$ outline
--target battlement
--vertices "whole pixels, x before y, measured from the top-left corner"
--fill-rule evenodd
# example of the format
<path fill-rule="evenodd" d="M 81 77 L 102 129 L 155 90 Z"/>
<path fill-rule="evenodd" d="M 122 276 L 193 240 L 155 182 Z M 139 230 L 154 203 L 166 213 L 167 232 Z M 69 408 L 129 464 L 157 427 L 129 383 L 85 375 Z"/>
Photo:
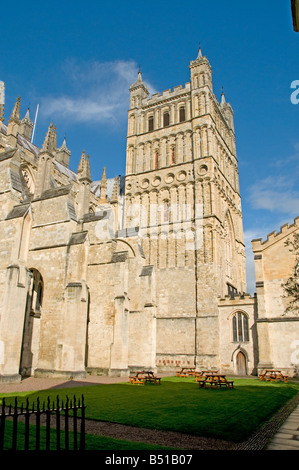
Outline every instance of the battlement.
<path fill-rule="evenodd" d="M 188 93 L 191 91 L 191 83 L 187 82 L 184 87 L 181 85 L 179 85 L 173 88 L 173 90 L 169 89 L 165 90 L 161 93 L 158 92 L 152 95 L 151 98 L 145 100 L 146 105 L 156 104 L 158 100 L 159 101 L 166 100 L 179 97 L 181 94 Z"/>
<path fill-rule="evenodd" d="M 299 229 L 299 216 L 294 219 L 294 223 L 290 225 L 291 224 L 287 223 L 280 227 L 280 231 L 278 232 L 274 231 L 267 235 L 267 239 L 263 241 L 263 239 L 261 238 L 252 240 L 252 245 L 253 251 L 258 251 L 259 249 L 263 249 L 278 241 L 282 238 L 294 231 L 294 230 Z"/>
<path fill-rule="evenodd" d="M 218 300 L 218 305 L 221 306 L 234 306 L 242 304 L 243 305 L 247 303 L 250 304 L 254 302 L 255 300 L 255 296 L 252 296 L 248 293 L 245 293 L 241 294 L 235 294 L 233 297 L 229 295 L 227 295 L 223 298 L 219 297 Z"/>

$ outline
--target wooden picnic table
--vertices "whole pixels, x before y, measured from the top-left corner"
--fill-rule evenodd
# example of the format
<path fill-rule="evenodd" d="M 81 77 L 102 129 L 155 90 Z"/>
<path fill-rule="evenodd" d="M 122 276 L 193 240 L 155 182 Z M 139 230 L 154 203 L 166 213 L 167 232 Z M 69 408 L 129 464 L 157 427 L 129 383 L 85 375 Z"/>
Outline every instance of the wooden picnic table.
<path fill-rule="evenodd" d="M 135 375 L 129 377 L 129 383 L 134 384 L 140 385 L 144 385 L 144 376 L 143 371 L 137 371 L 135 374 Z"/>
<path fill-rule="evenodd" d="M 176 373 L 176 376 L 179 377 L 184 377 L 195 376 L 196 372 L 194 367 L 183 367 L 181 370 Z"/>
<path fill-rule="evenodd" d="M 196 372 L 196 381 L 197 381 L 201 380 L 205 378 L 207 374 L 210 375 L 214 375 L 218 373 L 218 370 L 204 370 L 200 372 Z"/>
<path fill-rule="evenodd" d="M 160 386 L 161 381 L 161 377 L 157 377 L 152 371 L 144 371 L 145 377 L 145 382 L 153 383 L 155 384 L 159 384 Z"/>
<path fill-rule="evenodd" d="M 227 380 L 225 375 L 216 373 L 210 373 L 212 374 L 207 373 L 202 379 L 198 381 L 199 383 L 199 387 L 202 388 L 208 388 L 206 387 L 214 388 L 223 387 L 223 386 L 229 389 L 233 389 L 233 381 Z"/>
<path fill-rule="evenodd" d="M 259 379 L 260 381 L 265 380 L 266 382 L 269 381 L 273 382 L 273 381 L 277 382 L 278 380 L 280 381 L 284 381 L 286 384 L 288 381 L 288 376 L 282 374 L 281 370 L 271 369 L 267 370 L 266 369 L 263 373 L 259 375 Z"/>
<path fill-rule="evenodd" d="M 128 381 L 132 384 L 143 385 L 148 382 L 151 383 L 157 384 L 161 385 L 161 377 L 157 377 L 152 371 L 148 371 L 142 370 L 144 371 L 138 371 L 134 376 L 130 376 Z"/>

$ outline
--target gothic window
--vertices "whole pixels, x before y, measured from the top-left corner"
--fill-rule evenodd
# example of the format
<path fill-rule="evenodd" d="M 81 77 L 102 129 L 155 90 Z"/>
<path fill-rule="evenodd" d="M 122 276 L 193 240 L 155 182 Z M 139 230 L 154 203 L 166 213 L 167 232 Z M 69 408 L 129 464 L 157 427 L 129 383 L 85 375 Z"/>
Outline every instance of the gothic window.
<path fill-rule="evenodd" d="M 169 114 L 168 112 L 164 112 L 163 117 L 163 126 L 165 127 L 169 126 Z"/>
<path fill-rule="evenodd" d="M 43 297 L 44 285 L 42 277 L 38 270 L 33 269 L 31 270 L 32 274 L 32 279 L 30 293 L 29 291 L 30 297 L 30 311 L 34 313 L 40 313 L 42 305 Z"/>
<path fill-rule="evenodd" d="M 184 122 L 185 120 L 185 109 L 184 107 L 180 107 L 179 112 L 179 122 Z"/>
<path fill-rule="evenodd" d="M 248 318 L 245 314 L 241 312 L 238 312 L 233 315 L 232 320 L 232 322 L 233 342 L 248 342 L 249 340 Z"/>
<path fill-rule="evenodd" d="M 149 133 L 151 131 L 153 131 L 154 127 L 154 120 L 153 116 L 150 116 L 148 120 L 148 129 Z"/>

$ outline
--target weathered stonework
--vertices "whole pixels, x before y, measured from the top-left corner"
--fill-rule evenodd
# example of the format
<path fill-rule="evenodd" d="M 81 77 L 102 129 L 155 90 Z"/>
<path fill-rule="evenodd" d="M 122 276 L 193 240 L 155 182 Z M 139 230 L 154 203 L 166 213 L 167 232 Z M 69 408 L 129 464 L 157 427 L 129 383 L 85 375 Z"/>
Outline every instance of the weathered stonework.
<path fill-rule="evenodd" d="M 295 255 L 285 243 L 292 238 L 293 234 L 299 232 L 299 218 L 295 218 L 293 225 L 285 224 L 278 233 L 272 232 L 265 241 L 260 239 L 252 241 L 252 248 L 254 253 L 256 277 L 256 287 L 258 303 L 257 331 L 258 335 L 259 353 L 258 370 L 275 367 L 283 370 L 291 376 L 299 373 L 299 311 L 287 312 L 289 301 L 284 295 L 282 286 L 293 273 L 296 264 Z"/>
<path fill-rule="evenodd" d="M 171 370 L 186 365 L 204 369 L 213 367 L 231 374 L 252 374 L 257 372 L 256 298 L 246 295 L 245 256 L 242 222 L 242 214 L 232 108 L 223 95 L 220 104 L 213 93 L 212 72 L 209 62 L 199 49 L 198 57 L 190 63 L 190 83 L 150 96 L 139 71 L 137 80 L 130 88 L 130 105 L 128 123 L 126 176 L 107 180 L 105 167 L 101 181 L 91 181 L 89 158 L 83 150 L 77 173 L 69 168 L 70 154 L 65 141 L 57 149 L 55 125 L 50 124 L 41 150 L 31 143 L 32 123 L 27 110 L 24 120 L 20 120 L 20 98 L 16 103 L 7 126 L 1 113 L 0 145 L 0 381 L 16 381 L 25 376 L 82 377 L 88 374 L 128 375 L 129 371 L 144 368 Z"/>

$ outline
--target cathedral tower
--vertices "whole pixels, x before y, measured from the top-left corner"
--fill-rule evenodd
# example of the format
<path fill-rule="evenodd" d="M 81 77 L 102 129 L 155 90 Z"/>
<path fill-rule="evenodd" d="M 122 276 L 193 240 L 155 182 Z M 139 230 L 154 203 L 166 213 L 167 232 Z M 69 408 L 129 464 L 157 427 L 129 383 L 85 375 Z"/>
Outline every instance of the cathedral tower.
<path fill-rule="evenodd" d="M 223 93 L 220 104 L 213 93 L 212 72 L 210 64 L 199 47 L 197 58 L 190 63 L 190 83 L 150 96 L 139 71 L 137 80 L 130 88 L 130 108 L 128 116 L 128 126 L 125 198 L 126 202 L 127 226 L 138 226 L 147 263 L 155 267 L 157 284 L 157 366 L 189 364 L 219 367 L 218 297 L 233 293 L 246 291 L 245 268 L 241 204 L 232 107 L 226 101 Z"/>

